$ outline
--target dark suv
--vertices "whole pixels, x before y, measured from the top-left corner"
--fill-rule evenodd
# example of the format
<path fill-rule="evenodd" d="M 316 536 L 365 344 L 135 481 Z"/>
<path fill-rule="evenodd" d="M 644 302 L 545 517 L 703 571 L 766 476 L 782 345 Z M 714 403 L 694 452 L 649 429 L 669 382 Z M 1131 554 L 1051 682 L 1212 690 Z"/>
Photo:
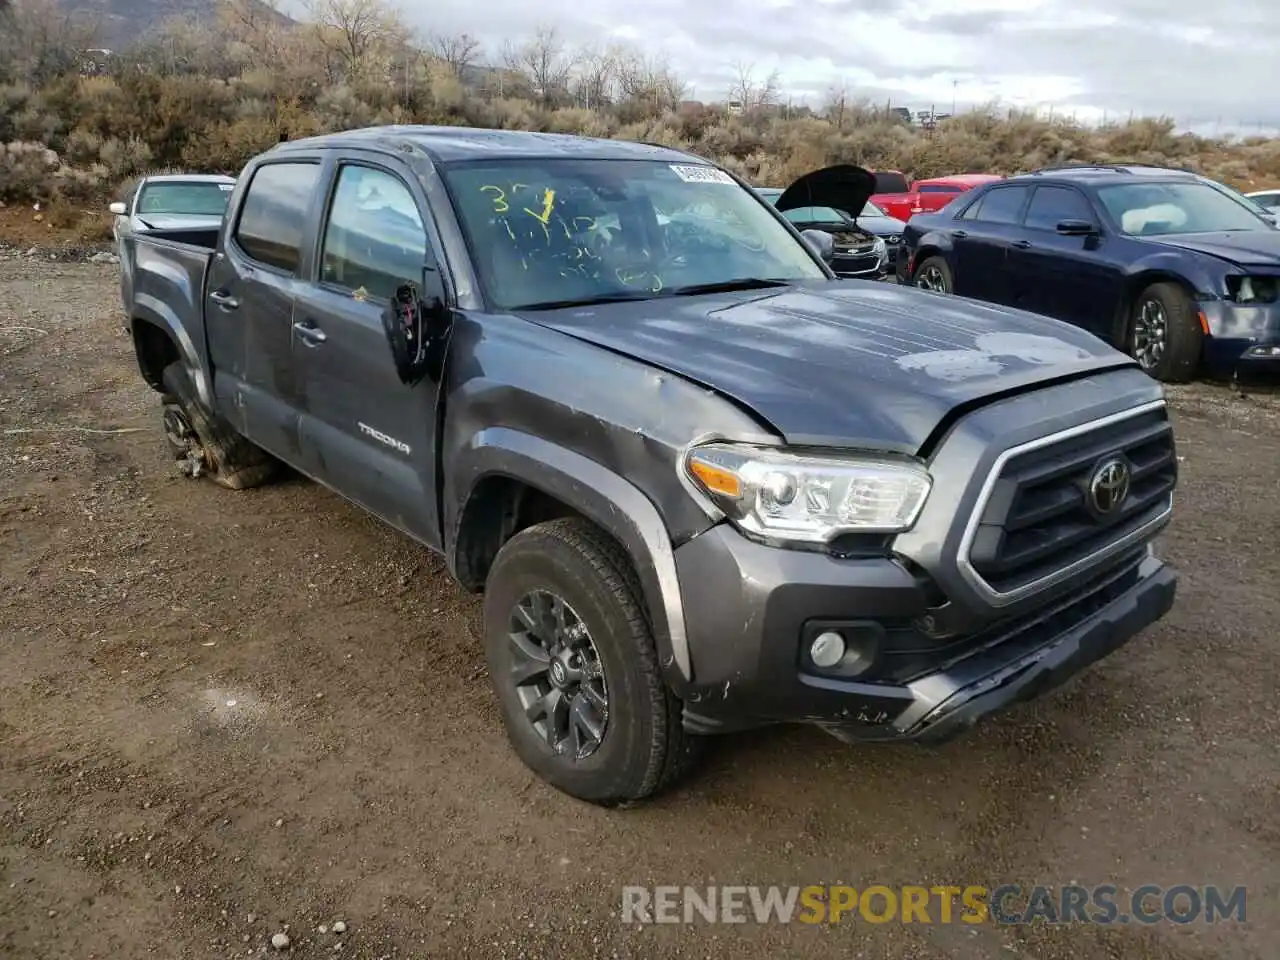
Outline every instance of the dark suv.
<path fill-rule="evenodd" d="M 160 395 L 170 451 L 185 471 L 235 490 L 265 482 L 281 460 L 443 556 L 460 584 L 484 595 L 483 658 L 513 747 L 528 765 L 564 791 L 600 803 L 634 800 L 659 788 L 687 765 L 703 735 L 783 721 L 816 723 L 844 739 L 907 740 L 953 736 L 989 712 L 1042 692 L 1117 648 L 1170 609 L 1177 577 L 1154 553 L 1153 540 L 1170 519 L 1178 458 L 1161 388 L 1128 357 L 1070 325 L 895 285 L 835 279 L 820 255 L 776 209 L 727 172 L 699 158 L 658 146 L 552 135 L 452 128 L 385 127 L 285 143 L 257 156 L 241 172 L 220 231 L 176 240 L 158 231 L 134 238 L 130 323 L 141 373 Z M 439 735 L 428 723 L 406 737 Z"/>
<path fill-rule="evenodd" d="M 1223 185 L 1189 172 L 1137 165 L 1058 167 L 1006 179 L 972 191 L 936 214 L 914 216 L 904 231 L 897 278 L 925 288 L 1024 309 L 1078 325 L 1132 354 L 1149 374 L 1163 381 L 1186 381 L 1202 371 L 1229 373 L 1280 370 L 1280 232 L 1253 206 Z"/>

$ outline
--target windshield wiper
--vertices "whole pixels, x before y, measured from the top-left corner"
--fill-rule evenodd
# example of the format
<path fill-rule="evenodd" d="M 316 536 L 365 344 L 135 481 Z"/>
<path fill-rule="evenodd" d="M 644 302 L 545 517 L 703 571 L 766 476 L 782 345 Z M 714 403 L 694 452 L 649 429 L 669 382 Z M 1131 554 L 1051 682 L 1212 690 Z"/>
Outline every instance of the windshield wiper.
<path fill-rule="evenodd" d="M 650 300 L 676 296 L 686 296 L 709 293 L 782 287 L 790 285 L 791 281 L 775 279 L 747 277 L 728 280 L 666 288 L 657 292 L 631 291 L 571 299 L 540 302 L 510 308 L 516 311 L 539 311 L 611 303 Z"/>
<path fill-rule="evenodd" d="M 537 311 L 622 302 L 628 302 L 653 299 L 661 294 L 655 294 L 648 292 L 632 291 L 575 298 L 531 303 L 510 308 L 514 311 Z"/>
<path fill-rule="evenodd" d="M 782 287 L 791 285 L 791 281 L 778 279 L 747 277 L 721 281 L 673 287 L 663 290 L 660 295 L 665 296 L 680 296 L 733 291 Z"/>

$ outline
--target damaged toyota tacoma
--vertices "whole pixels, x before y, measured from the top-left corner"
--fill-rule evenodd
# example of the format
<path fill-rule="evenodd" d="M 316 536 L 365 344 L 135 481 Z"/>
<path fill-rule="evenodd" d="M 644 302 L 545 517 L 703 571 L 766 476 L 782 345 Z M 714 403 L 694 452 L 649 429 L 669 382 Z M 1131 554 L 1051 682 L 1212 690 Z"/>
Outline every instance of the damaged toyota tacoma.
<path fill-rule="evenodd" d="M 908 288 L 833 277 L 829 234 L 802 234 L 738 178 L 696 156 L 654 145 L 520 132 L 391 126 L 283 143 L 252 159 L 238 178 L 218 236 L 203 244 L 140 236 L 129 322 L 142 376 L 159 393 L 168 445 L 185 472 L 237 489 L 266 482 L 283 462 L 443 556 L 462 587 L 483 594 L 485 658 L 513 751 L 554 787 L 597 804 L 635 801 L 674 781 L 709 735 L 783 722 L 811 722 L 848 741 L 940 741 L 1010 704 L 1037 695 L 1121 646 L 1171 609 L 1177 580 L 1152 547 L 1170 517 L 1178 460 L 1161 386 L 1129 357 L 1079 328 L 1024 312 Z M 829 173 L 813 187 L 812 205 L 838 207 L 874 185 L 854 166 L 843 184 Z"/>

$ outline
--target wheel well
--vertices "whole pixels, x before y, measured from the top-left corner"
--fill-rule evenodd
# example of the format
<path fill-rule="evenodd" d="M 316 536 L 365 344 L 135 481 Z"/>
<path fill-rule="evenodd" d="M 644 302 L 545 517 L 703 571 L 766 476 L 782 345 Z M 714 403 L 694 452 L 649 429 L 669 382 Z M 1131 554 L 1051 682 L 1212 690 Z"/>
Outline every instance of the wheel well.
<path fill-rule="evenodd" d="M 918 248 L 917 249 L 912 260 L 912 275 L 916 272 L 921 264 L 927 259 L 934 256 L 942 256 L 939 248 L 934 245 L 926 245 Z"/>
<path fill-rule="evenodd" d="M 581 512 L 538 488 L 512 478 L 503 476 L 491 476 L 482 480 L 471 493 L 462 513 L 455 550 L 455 575 L 464 588 L 472 592 L 481 592 L 491 564 L 504 543 L 517 533 L 537 523 L 568 517 L 587 519 Z"/>
<path fill-rule="evenodd" d="M 146 382 L 158 392 L 165 392 L 162 380 L 163 372 L 166 366 L 181 359 L 177 345 L 165 330 L 151 322 L 134 318 L 132 325 L 132 336 L 139 368 Z"/>
<path fill-rule="evenodd" d="M 1112 335 L 1112 345 L 1123 350 L 1127 340 L 1129 319 L 1133 306 L 1141 292 L 1152 284 L 1164 282 L 1172 283 L 1183 289 L 1193 301 L 1197 298 L 1197 292 L 1184 278 L 1174 273 L 1157 270 L 1151 270 L 1137 274 L 1127 280 L 1113 320 Z"/>

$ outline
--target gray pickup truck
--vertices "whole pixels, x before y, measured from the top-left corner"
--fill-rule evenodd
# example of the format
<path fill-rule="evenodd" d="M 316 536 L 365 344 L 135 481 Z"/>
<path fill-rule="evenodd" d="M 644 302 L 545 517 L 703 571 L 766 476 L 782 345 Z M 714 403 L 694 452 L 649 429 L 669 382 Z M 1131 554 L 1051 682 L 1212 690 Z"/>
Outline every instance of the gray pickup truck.
<path fill-rule="evenodd" d="M 1177 580 L 1152 547 L 1171 514 L 1178 458 L 1161 387 L 1125 355 L 1078 328 L 1019 311 L 832 274 L 830 238 L 805 236 L 738 178 L 696 156 L 658 146 L 533 133 L 391 126 L 283 143 L 254 158 L 239 175 L 219 234 L 203 243 L 137 236 L 129 320 L 141 375 L 160 394 L 166 437 L 184 471 L 235 489 L 266 482 L 283 461 L 443 556 L 462 587 L 483 594 L 485 657 L 510 742 L 522 761 L 560 790 L 601 805 L 637 800 L 673 781 L 712 734 L 783 722 L 815 723 L 846 741 L 938 741 L 962 732 L 984 715 L 1044 691 L 1114 650 L 1170 610 Z M 855 166 L 808 184 L 814 206 L 836 206 L 873 186 Z"/>

